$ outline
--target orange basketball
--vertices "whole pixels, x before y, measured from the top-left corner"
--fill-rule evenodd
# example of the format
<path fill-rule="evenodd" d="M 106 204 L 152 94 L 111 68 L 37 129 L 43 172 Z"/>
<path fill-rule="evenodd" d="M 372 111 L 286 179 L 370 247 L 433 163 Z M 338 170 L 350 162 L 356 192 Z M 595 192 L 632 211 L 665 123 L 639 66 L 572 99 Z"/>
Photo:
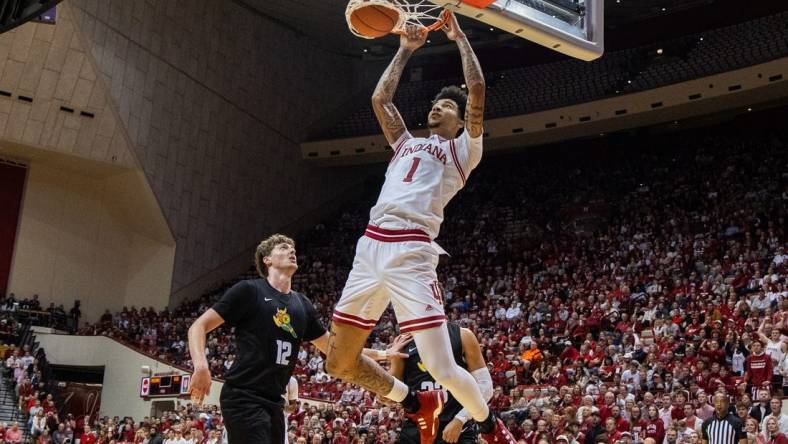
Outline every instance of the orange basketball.
<path fill-rule="evenodd" d="M 390 33 L 396 25 L 399 19 L 399 13 L 393 9 L 378 5 L 368 5 L 370 6 L 360 7 L 353 12 L 350 19 L 352 25 L 358 33 L 371 38 L 375 38 L 382 37 Z"/>

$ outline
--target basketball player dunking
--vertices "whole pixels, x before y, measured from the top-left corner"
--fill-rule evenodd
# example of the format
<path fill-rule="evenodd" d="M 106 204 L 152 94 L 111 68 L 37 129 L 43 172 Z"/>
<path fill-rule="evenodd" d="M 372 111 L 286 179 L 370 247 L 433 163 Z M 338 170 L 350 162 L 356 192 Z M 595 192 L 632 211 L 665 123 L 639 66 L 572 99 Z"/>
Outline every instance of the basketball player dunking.
<path fill-rule="evenodd" d="M 371 211 L 365 234 L 358 242 L 353 267 L 333 315 L 326 366 L 329 373 L 403 405 L 409 417 L 420 427 L 421 444 L 432 444 L 436 436 L 445 393 L 439 390 L 411 392 L 406 384 L 390 375 L 372 360 L 362 354 L 363 345 L 390 301 L 393 305 L 401 333 L 411 333 L 427 371 L 463 405 L 475 421 L 488 444 L 515 443 L 514 439 L 500 420 L 492 415 L 474 377 L 455 362 L 438 285 L 436 271 L 440 249 L 432 242 L 438 235 L 445 206 L 464 185 L 468 175 L 479 163 L 482 153 L 482 125 L 485 95 L 485 82 L 477 58 L 454 16 L 450 15 L 443 29 L 449 39 L 456 42 L 460 50 L 468 96 L 458 87 L 446 87 L 438 94 L 428 115 L 429 137 L 419 138 L 410 134 L 392 100 L 407 61 L 414 51 L 425 43 L 428 34 L 424 28 L 409 25 L 401 37 L 399 50 L 380 80 L 372 98 L 373 107 L 384 134 L 394 151 L 378 201 Z"/>

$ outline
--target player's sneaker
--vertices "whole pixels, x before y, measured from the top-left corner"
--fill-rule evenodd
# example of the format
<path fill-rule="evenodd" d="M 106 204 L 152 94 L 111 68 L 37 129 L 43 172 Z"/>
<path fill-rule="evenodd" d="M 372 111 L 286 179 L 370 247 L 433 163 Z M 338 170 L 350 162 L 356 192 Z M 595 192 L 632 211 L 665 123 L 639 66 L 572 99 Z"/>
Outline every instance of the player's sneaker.
<path fill-rule="evenodd" d="M 416 424 L 419 430 L 421 444 L 433 444 L 437 435 L 439 424 L 439 416 L 443 409 L 446 394 L 443 390 L 418 391 L 416 395 L 419 402 L 419 410 L 413 413 L 406 414 L 406 416 Z"/>
<path fill-rule="evenodd" d="M 501 419 L 497 418 L 494 430 L 488 434 L 481 434 L 482 438 L 486 441 L 487 444 L 517 444 L 517 441 L 506 427 Z"/>

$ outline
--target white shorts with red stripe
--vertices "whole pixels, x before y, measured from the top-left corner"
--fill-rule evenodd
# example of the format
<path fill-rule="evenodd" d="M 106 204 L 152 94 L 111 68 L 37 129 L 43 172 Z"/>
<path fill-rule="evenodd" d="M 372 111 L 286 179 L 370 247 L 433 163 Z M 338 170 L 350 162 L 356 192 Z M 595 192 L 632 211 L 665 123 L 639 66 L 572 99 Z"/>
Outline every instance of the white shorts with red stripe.
<path fill-rule="evenodd" d="M 363 237 L 358 240 L 353 266 L 332 318 L 333 322 L 371 331 L 390 302 L 393 307 L 402 333 L 442 326 L 445 320 L 441 291 L 437 279 L 436 269 L 439 258 L 439 251 L 426 233 L 420 230 L 388 230 L 369 225 Z"/>

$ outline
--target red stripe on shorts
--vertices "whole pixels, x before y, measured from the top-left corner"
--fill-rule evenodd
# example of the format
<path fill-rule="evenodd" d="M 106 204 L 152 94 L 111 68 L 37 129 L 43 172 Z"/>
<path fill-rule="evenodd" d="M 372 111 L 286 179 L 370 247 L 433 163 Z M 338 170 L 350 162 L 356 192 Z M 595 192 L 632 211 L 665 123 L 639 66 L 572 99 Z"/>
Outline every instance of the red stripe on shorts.
<path fill-rule="evenodd" d="M 356 321 L 349 320 L 338 317 L 335 314 L 332 318 L 332 321 L 339 324 L 343 324 L 348 325 L 365 330 L 372 330 L 374 327 L 374 325 L 371 326 L 359 323 Z"/>
<path fill-rule="evenodd" d="M 390 236 L 383 236 L 370 231 L 366 231 L 365 236 L 378 241 L 391 243 L 394 242 L 417 241 L 430 243 L 431 241 L 428 236 L 418 236 L 414 235 L 398 236 L 394 237 Z"/>
<path fill-rule="evenodd" d="M 387 229 L 368 224 L 367 229 L 368 231 L 372 231 L 377 234 L 384 235 L 396 236 L 401 235 L 417 235 L 428 236 L 428 234 L 422 230 L 418 229 Z"/>
<path fill-rule="evenodd" d="M 335 310 L 335 311 L 331 319 L 335 322 L 350 325 L 369 330 L 373 329 L 378 322 L 375 320 L 370 320 L 366 319 L 353 315 L 345 313 Z"/>
<path fill-rule="evenodd" d="M 440 321 L 435 321 L 422 324 L 418 324 L 408 327 L 400 328 L 400 333 L 406 333 L 416 331 L 423 330 L 431 328 L 438 327 L 444 324 L 444 320 L 438 320 Z"/>
<path fill-rule="evenodd" d="M 412 326 L 413 324 L 422 323 L 430 321 L 445 320 L 445 316 L 443 315 L 435 315 L 437 316 L 426 317 L 412 320 L 406 321 L 399 323 L 400 327 L 408 326 Z"/>

